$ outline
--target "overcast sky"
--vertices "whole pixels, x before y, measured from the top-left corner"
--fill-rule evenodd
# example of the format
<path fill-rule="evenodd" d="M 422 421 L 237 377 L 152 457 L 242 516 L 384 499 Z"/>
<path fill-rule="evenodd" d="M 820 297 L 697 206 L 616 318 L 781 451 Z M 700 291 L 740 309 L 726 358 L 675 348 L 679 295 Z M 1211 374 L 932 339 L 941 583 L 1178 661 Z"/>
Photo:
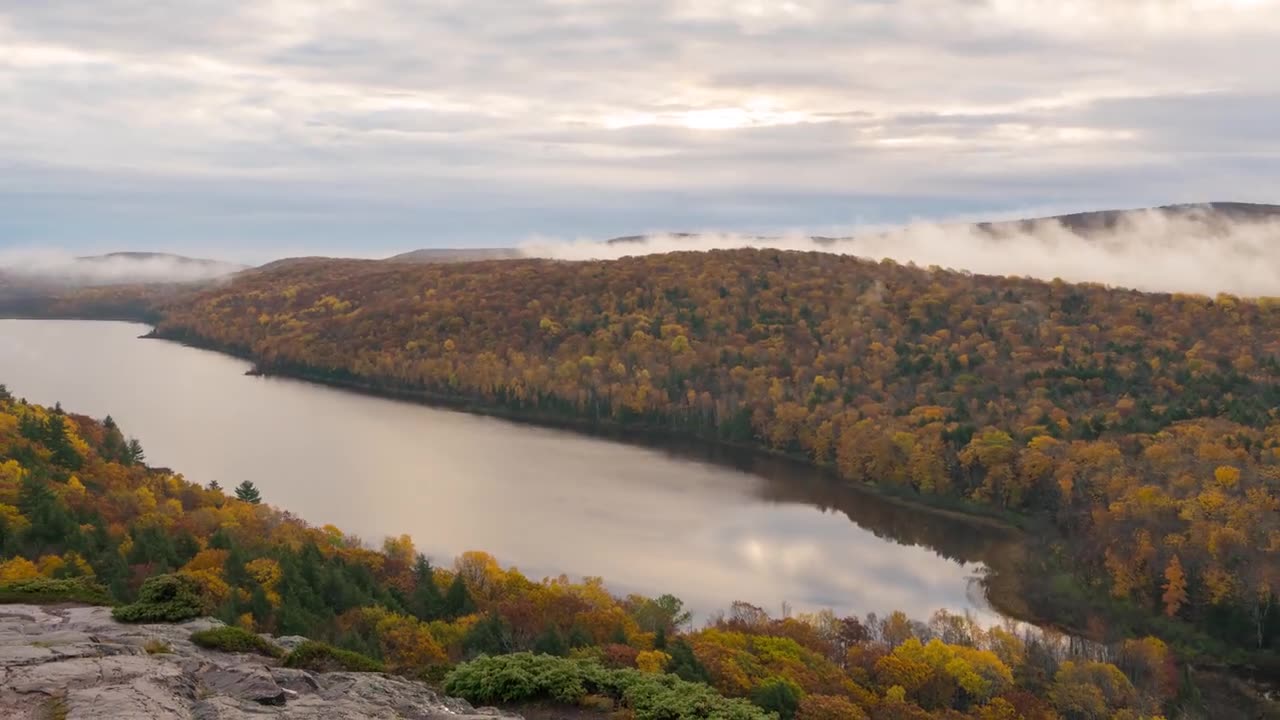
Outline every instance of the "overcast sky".
<path fill-rule="evenodd" d="M 162 249 L 250 260 L 301 252 L 379 253 L 425 246 L 505 245 L 540 236 L 600 238 L 652 230 L 830 231 L 864 223 L 1214 200 L 1280 202 L 1280 2 L 1272 0 L 278 0 L 0 0 L 0 248 L 60 247 L 75 250 Z"/>

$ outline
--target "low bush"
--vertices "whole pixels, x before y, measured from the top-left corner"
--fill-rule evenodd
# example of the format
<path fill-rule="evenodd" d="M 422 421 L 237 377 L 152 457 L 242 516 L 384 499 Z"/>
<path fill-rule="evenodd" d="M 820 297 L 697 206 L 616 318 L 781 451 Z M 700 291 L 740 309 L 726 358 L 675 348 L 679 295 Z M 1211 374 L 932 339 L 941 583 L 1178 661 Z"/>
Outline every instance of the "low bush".
<path fill-rule="evenodd" d="M 152 622 L 182 622 L 206 614 L 200 595 L 200 587 L 192 578 L 179 574 L 167 574 L 147 578 L 140 589 L 138 601 L 130 604 L 117 607 L 113 610 L 113 617 L 120 621 L 137 623 Z"/>
<path fill-rule="evenodd" d="M 256 634 L 235 626 L 224 626 L 195 632 L 189 637 L 193 643 L 204 648 L 226 652 L 247 653 L 255 653 L 270 657 L 282 657 L 286 654 L 283 649 Z"/>
<path fill-rule="evenodd" d="M 41 577 L 15 581 L 0 585 L 0 603 L 26 603 L 39 604 L 61 602 L 73 602 L 97 605 L 109 605 L 113 603 L 106 589 L 92 580 L 82 577 L 59 579 Z"/>
<path fill-rule="evenodd" d="M 148 641 L 144 645 L 144 650 L 149 654 L 168 654 L 172 652 L 171 646 L 165 641 L 158 639 L 153 639 Z"/>
<path fill-rule="evenodd" d="M 612 699 L 628 709 L 636 720 L 770 720 L 778 716 L 741 699 L 727 699 L 705 684 L 688 682 L 669 674 L 651 674 L 632 669 L 606 669 L 594 660 L 561 658 L 548 655 L 518 654 L 493 657 L 481 657 L 458 666 L 446 678 L 444 689 L 449 695 L 456 695 L 478 704 L 505 703 L 550 700 L 568 705 L 578 705 L 591 696 Z"/>
<path fill-rule="evenodd" d="M 355 652 L 339 649 L 324 643 L 308 641 L 286 655 L 283 662 L 286 667 L 303 669 L 315 672 L 326 672 L 338 670 L 361 672 L 384 672 L 384 667 L 381 662 Z"/>

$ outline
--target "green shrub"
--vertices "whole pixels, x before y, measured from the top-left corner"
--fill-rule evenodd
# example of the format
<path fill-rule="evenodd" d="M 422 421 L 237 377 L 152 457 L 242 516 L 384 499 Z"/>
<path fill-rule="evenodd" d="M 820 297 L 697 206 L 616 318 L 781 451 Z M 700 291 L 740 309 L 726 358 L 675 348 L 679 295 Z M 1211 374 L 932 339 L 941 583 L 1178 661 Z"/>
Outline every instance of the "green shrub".
<path fill-rule="evenodd" d="M 116 619 L 123 622 L 180 622 L 203 616 L 206 612 L 200 597 L 200 588 L 192 578 L 178 574 L 167 574 L 147 578 L 140 589 L 137 602 L 115 608 L 112 613 Z"/>
<path fill-rule="evenodd" d="M 106 589 L 95 582 L 83 577 L 56 579 L 40 577 L 12 582 L 0 585 L 0 603 L 34 603 L 74 602 L 97 605 L 109 605 L 113 603 Z"/>
<path fill-rule="evenodd" d="M 360 672 L 384 672 L 384 667 L 381 662 L 355 652 L 339 649 L 324 643 L 308 641 L 286 655 L 283 662 L 286 667 L 303 669 L 318 672 L 341 670 Z"/>
<path fill-rule="evenodd" d="M 286 654 L 283 649 L 256 634 L 235 626 L 223 626 L 193 633 L 190 638 L 193 643 L 204 648 L 227 652 L 256 653 L 270 657 L 282 657 Z"/>
<path fill-rule="evenodd" d="M 444 689 L 447 694 L 460 696 L 476 704 L 506 703 L 551 700 L 568 705 L 595 704 L 605 698 L 619 703 L 629 709 L 636 720 L 769 720 L 778 716 L 740 699 L 727 699 L 705 684 L 687 682 L 671 674 L 657 675 L 643 673 L 634 669 L 609 670 L 592 660 L 520 653 L 495 657 L 481 657 L 458 666 L 446 677 Z"/>

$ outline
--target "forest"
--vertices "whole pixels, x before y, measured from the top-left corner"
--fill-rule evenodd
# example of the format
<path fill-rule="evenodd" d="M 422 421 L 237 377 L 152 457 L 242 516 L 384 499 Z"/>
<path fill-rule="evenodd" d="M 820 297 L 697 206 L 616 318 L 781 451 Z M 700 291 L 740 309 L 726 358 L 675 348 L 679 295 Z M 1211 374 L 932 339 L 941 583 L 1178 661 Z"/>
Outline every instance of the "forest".
<path fill-rule="evenodd" d="M 774 617 L 743 601 L 697 623 L 672 595 L 616 597 L 599 578 L 529 578 L 482 552 L 468 552 L 448 564 L 433 565 L 406 536 L 388 538 L 377 550 L 331 526 L 316 528 L 263 502 L 262 492 L 247 482 L 232 490 L 190 483 L 174 471 L 147 467 L 142 443 L 128 438 L 111 418 L 99 420 L 18 400 L 0 386 L 0 602 L 77 599 L 117 604 L 116 617 L 126 621 L 180 620 L 209 613 L 247 631 L 304 635 L 337 647 L 322 651 L 360 668 L 397 673 L 431 682 L 478 702 L 556 701 L 637 718 L 844 719 L 1133 720 L 1204 713 L 1206 701 L 1171 647 L 1152 636 L 1102 646 L 1017 626 L 980 627 L 971 618 L 940 612 L 923 622 L 902 615 L 839 617 L 829 611 Z"/>
<path fill-rule="evenodd" d="M 546 421 L 659 430 L 804 458 L 852 483 L 869 483 L 933 503 L 996 514 L 1028 525 L 1041 547 L 1035 578 L 1020 590 L 1027 613 L 1103 640 L 1149 631 L 1201 652 L 1253 663 L 1274 662 L 1280 638 L 1280 299 L 1145 293 L 1096 285 L 988 276 L 814 252 L 735 250 L 661 254 L 594 262 L 519 260 L 436 265 L 326 260 L 299 261 L 239 275 L 231 282 L 184 295 L 151 297 L 133 288 L 100 289 L 49 308 L 60 315 L 144 305 L 157 322 L 156 334 L 253 358 L 261 370 Z"/>

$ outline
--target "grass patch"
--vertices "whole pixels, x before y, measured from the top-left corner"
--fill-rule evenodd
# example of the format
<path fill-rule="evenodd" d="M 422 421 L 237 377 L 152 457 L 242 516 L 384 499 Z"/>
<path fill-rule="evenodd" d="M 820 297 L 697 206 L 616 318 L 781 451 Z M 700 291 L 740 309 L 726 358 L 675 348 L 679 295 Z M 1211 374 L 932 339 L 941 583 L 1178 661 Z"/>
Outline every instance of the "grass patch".
<path fill-rule="evenodd" d="M 54 579 L 41 577 L 7 583 L 0 585 L 0 603 L 18 603 L 41 604 L 71 602 L 95 605 L 110 605 L 114 604 L 105 588 L 93 581 L 85 578 Z"/>
<path fill-rule="evenodd" d="M 384 667 L 381 662 L 355 652 L 339 649 L 324 643 L 308 641 L 286 655 L 283 662 L 286 667 L 309 670 L 315 672 L 326 672 L 340 670 L 360 672 L 384 672 Z"/>
<path fill-rule="evenodd" d="M 144 623 L 148 622 L 159 623 L 183 622 L 205 614 L 199 587 L 193 579 L 179 574 L 167 574 L 148 578 L 140 588 L 138 601 L 113 609 L 113 617 L 122 622 Z"/>
<path fill-rule="evenodd" d="M 39 708 L 37 717 L 41 720 L 66 720 L 69 710 L 64 698 L 56 696 L 47 699 Z"/>
<path fill-rule="evenodd" d="M 172 653 L 172 648 L 167 642 L 157 639 L 148 640 L 144 645 L 144 650 L 149 654 L 167 654 Z"/>
<path fill-rule="evenodd" d="M 203 648 L 226 652 L 247 653 L 255 653 L 270 657 L 280 658 L 286 654 L 284 650 L 256 634 L 235 626 L 223 626 L 193 633 L 190 638 L 193 643 Z"/>

